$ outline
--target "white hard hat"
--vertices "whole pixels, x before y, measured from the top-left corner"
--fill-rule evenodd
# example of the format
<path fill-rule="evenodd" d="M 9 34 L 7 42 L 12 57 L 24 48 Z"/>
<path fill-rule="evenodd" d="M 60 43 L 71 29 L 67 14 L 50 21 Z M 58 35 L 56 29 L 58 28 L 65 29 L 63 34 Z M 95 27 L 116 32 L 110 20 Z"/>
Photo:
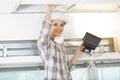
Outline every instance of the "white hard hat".
<path fill-rule="evenodd" d="M 67 23 L 67 19 L 65 17 L 64 13 L 59 11 L 54 11 L 51 16 L 51 20 L 60 20 L 65 22 L 66 23 Z"/>

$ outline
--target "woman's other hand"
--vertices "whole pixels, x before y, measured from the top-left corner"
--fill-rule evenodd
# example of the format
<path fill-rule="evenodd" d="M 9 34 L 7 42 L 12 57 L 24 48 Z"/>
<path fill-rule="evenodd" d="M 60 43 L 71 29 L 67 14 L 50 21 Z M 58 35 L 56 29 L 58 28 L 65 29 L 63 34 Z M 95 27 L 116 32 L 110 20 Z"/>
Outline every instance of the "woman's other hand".
<path fill-rule="evenodd" d="M 84 47 L 81 43 L 80 47 L 79 45 L 76 51 L 78 54 L 83 52 Z"/>

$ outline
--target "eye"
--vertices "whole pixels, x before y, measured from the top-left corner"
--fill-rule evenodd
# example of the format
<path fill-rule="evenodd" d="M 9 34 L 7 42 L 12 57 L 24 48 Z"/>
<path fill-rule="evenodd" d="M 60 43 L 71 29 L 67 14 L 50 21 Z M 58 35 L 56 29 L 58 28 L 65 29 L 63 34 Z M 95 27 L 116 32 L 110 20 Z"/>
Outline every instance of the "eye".
<path fill-rule="evenodd" d="M 56 23 L 54 24 L 52 25 L 54 26 L 58 26 L 58 24 Z"/>
<path fill-rule="evenodd" d="M 59 25 L 62 27 L 64 27 L 64 24 Z"/>

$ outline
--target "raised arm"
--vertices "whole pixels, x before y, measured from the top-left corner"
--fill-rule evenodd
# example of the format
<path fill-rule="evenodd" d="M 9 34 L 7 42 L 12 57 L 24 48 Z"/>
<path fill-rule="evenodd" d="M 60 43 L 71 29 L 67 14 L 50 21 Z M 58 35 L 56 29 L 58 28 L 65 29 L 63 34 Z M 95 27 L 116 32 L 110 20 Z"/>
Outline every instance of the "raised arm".
<path fill-rule="evenodd" d="M 37 40 L 38 46 L 39 47 L 43 47 L 47 45 L 49 41 L 50 37 L 49 34 L 50 36 L 50 28 L 51 16 L 53 9 L 54 9 L 59 5 L 51 4 L 49 5 L 48 6 L 47 12 L 42 23 L 42 24 L 41 28 L 42 26 L 40 33 L 39 39 Z"/>
<path fill-rule="evenodd" d="M 57 4 L 58 5 L 54 4 L 50 4 L 49 3 L 47 12 L 44 18 L 44 20 L 51 21 L 51 16 L 53 9 L 54 9 L 59 5 Z"/>

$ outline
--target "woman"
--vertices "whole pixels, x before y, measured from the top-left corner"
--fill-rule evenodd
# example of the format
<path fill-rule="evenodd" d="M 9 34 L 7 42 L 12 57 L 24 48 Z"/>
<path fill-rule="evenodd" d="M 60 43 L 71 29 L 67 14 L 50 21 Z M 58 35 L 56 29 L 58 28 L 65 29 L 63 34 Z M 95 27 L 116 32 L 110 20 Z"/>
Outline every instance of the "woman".
<path fill-rule="evenodd" d="M 62 41 L 64 40 L 60 37 L 64 29 L 64 27 L 67 22 L 67 21 L 64 17 L 63 13 L 59 12 L 53 12 L 53 8 L 54 9 L 59 5 L 55 5 L 51 4 L 52 5 L 48 5 L 48 9 L 46 15 L 42 24 L 42 28 L 40 34 L 40 36 L 37 42 L 38 44 L 38 50 L 39 48 L 41 58 L 44 64 L 45 70 L 45 80 L 71 80 L 71 76 L 70 74 L 71 70 L 75 67 L 76 62 L 79 57 L 79 56 L 82 52 L 83 48 L 83 46 L 78 47 L 78 48 L 74 54 L 74 55 L 70 61 L 68 60 L 66 52 Z"/>

